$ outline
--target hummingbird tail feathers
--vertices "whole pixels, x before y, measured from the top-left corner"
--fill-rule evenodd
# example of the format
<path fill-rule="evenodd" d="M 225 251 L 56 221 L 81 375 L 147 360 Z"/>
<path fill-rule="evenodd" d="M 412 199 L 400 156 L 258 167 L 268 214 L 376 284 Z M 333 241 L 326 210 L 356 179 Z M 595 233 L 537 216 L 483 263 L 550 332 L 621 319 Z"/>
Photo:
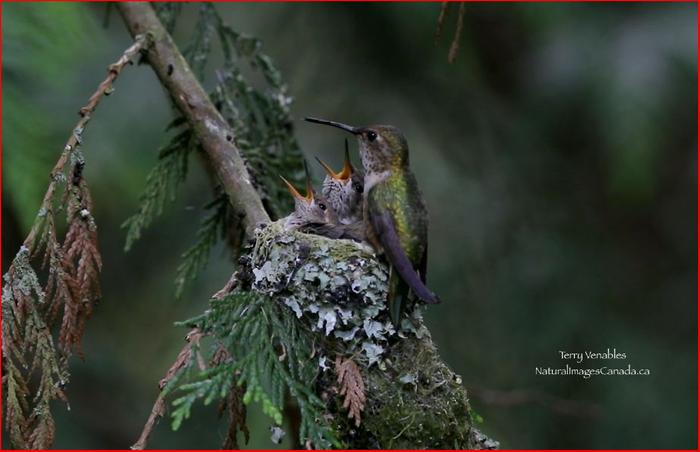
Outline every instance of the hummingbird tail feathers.
<path fill-rule="evenodd" d="M 411 289 L 416 296 L 428 304 L 436 304 L 440 303 L 440 299 L 432 292 L 427 288 L 414 268 L 411 262 L 402 248 L 392 218 L 387 214 L 375 215 L 372 219 L 372 223 L 380 241 L 389 260 L 401 278 Z"/>
<path fill-rule="evenodd" d="M 387 300 L 390 318 L 395 328 L 399 328 L 402 313 L 408 301 L 409 287 L 397 273 L 395 269 L 392 267 Z"/>

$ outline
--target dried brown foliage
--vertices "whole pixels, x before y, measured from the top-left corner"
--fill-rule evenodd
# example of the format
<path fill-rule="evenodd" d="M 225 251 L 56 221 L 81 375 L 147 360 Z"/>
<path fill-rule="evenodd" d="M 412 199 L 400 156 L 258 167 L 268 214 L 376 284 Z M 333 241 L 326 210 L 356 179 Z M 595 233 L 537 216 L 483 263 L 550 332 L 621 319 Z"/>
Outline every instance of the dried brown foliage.
<path fill-rule="evenodd" d="M 83 131 L 100 99 L 111 90 L 111 84 L 122 69 L 149 41 L 141 36 L 109 69 L 108 75 L 80 112 L 81 117 L 50 174 L 50 179 L 43 201 L 31 230 L 3 278 L 2 309 L 3 314 L 2 331 L 3 382 L 5 398 L 5 420 L 12 446 L 24 449 L 45 449 L 51 447 L 55 436 L 55 425 L 50 409 L 51 402 L 56 399 L 67 402 L 63 389 L 69 378 L 67 362 L 74 350 L 80 352 L 80 343 L 85 327 L 85 323 L 100 295 L 99 276 L 102 264 L 97 245 L 97 229 L 91 213 L 92 205 L 87 185 L 83 177 L 84 162 L 80 148 Z M 48 271 L 45 283 L 41 283 L 33 265 L 34 258 Z M 61 244 L 56 219 L 63 221 L 56 213 L 65 213 L 65 237 Z M 61 317 L 56 347 L 51 329 Z"/>
<path fill-rule="evenodd" d="M 337 356 L 335 362 L 335 369 L 337 376 L 337 380 L 340 386 L 340 395 L 344 396 L 343 408 L 348 409 L 348 417 L 355 420 L 355 425 L 360 427 L 361 421 L 361 413 L 364 409 L 366 401 L 365 388 L 363 379 L 359 368 L 351 358 L 344 358 Z"/>
<path fill-rule="evenodd" d="M 65 304 L 64 313 L 59 336 L 59 345 L 64 352 L 69 353 L 74 349 L 81 353 L 80 343 L 85 327 L 86 321 L 90 316 L 95 305 L 101 296 L 99 276 L 102 266 L 102 261 L 97 244 L 97 229 L 91 214 L 92 204 L 86 182 L 82 177 L 82 162 L 77 162 L 73 168 L 72 186 L 68 191 L 68 216 L 69 226 L 63 244 L 63 267 L 69 270 L 72 280 L 73 295 Z"/>
<path fill-rule="evenodd" d="M 2 327 L 4 367 L 4 381 L 6 385 L 6 423 L 13 445 L 18 448 L 43 449 L 51 445 L 55 435 L 54 423 L 49 411 L 49 403 L 55 399 L 66 400 L 62 388 L 67 378 L 66 362 L 56 352 L 51 334 L 42 315 L 45 297 L 37 276 L 30 264 L 28 248 L 23 247 L 17 255 L 4 277 L 5 283 L 3 290 L 3 322 Z"/>
<path fill-rule="evenodd" d="M 59 241 L 55 220 L 53 196 L 48 198 L 38 218 L 34 235 L 38 240 L 26 243 L 17 255 L 5 276 L 3 295 L 3 355 L 7 386 L 6 421 L 13 445 L 20 448 L 45 449 L 52 445 L 55 435 L 55 425 L 50 410 L 51 401 L 57 399 L 68 402 L 62 389 L 68 381 L 67 359 L 75 348 L 79 351 L 80 341 L 94 302 L 99 296 L 99 274 L 101 267 L 101 259 L 97 246 L 96 226 L 89 212 L 90 204 L 87 186 L 81 178 L 77 187 L 68 187 L 63 198 L 63 204 L 67 213 L 67 231 L 63 245 Z M 32 258 L 43 252 L 43 267 L 48 269 L 48 276 L 43 287 L 32 265 Z M 51 329 L 63 311 L 58 336 L 58 349 L 54 343 Z"/>

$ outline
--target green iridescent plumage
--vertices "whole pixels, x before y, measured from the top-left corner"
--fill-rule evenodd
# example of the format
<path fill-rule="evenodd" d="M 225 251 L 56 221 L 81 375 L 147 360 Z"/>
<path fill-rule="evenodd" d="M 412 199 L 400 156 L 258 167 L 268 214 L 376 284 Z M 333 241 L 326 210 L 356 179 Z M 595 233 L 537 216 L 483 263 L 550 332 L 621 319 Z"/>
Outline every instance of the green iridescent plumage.
<path fill-rule="evenodd" d="M 372 212 L 387 212 L 393 220 L 400 241 L 401 247 L 413 265 L 417 268 L 423 258 L 427 245 L 427 211 L 413 174 L 405 171 L 394 171 L 385 179 L 372 187 L 367 195 L 368 210 Z"/>

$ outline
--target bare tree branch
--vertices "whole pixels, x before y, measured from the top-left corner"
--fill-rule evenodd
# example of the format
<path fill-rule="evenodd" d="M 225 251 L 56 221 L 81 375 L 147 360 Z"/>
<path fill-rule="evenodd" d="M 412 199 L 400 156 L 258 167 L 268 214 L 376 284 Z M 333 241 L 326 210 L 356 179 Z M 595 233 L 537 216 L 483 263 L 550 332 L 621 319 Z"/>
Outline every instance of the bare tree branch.
<path fill-rule="evenodd" d="M 233 131 L 212 103 L 181 53 L 149 4 L 145 2 L 119 3 L 118 8 L 132 36 L 148 33 L 154 37 L 154 42 L 146 54 L 147 60 L 158 76 L 162 84 L 169 92 L 175 104 L 188 121 L 198 138 L 235 210 L 243 216 L 242 222 L 248 236 L 252 236 L 252 231 L 261 223 L 268 223 L 270 219 L 264 208 L 259 195 L 251 182 L 251 177 L 235 143 Z"/>

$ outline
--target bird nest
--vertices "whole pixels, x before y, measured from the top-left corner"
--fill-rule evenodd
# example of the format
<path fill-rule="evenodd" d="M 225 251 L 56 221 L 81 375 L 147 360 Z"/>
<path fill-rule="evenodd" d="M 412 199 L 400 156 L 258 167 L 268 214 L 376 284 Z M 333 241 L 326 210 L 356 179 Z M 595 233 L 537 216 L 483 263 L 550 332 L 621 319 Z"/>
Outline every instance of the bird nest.
<path fill-rule="evenodd" d="M 361 358 L 367 366 L 378 364 L 382 367 L 383 357 L 391 342 L 411 335 L 421 337 L 428 334 L 417 306 L 407 310 L 398 328 L 392 324 L 386 304 L 389 269 L 375 254 L 372 248 L 367 245 L 349 240 L 335 240 L 321 236 L 294 231 L 285 231 L 281 221 L 270 224 L 256 232 L 255 244 L 250 254 L 251 288 L 272 297 L 289 308 L 297 318 L 326 340 L 337 345 L 347 354 L 353 354 Z M 319 365 L 324 366 L 323 355 Z"/>

